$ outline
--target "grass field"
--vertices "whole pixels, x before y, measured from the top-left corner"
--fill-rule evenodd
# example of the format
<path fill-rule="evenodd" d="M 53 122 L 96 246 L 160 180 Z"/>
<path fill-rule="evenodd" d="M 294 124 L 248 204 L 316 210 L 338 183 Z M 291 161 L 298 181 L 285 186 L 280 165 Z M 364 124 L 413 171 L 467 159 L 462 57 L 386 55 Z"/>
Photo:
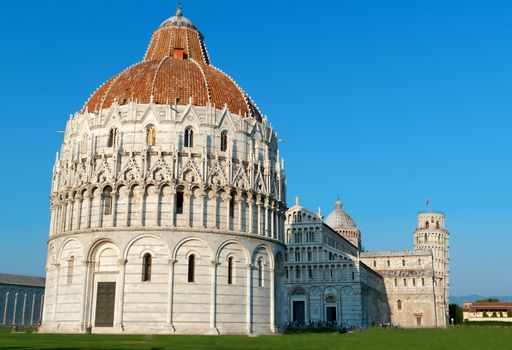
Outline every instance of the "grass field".
<path fill-rule="evenodd" d="M 240 336 L 162 336 L 100 335 L 62 335 L 10 333 L 6 330 L 0 331 L 0 349 L 102 349 L 106 350 L 115 349 L 198 349 L 242 349 L 247 350 L 256 349 L 260 350 L 275 349 L 297 350 L 302 349 L 348 349 L 352 350 L 365 349 L 413 349 L 417 350 L 460 349 L 468 350 L 481 349 L 512 349 L 512 327 L 500 327 L 482 326 L 480 327 L 461 327 L 442 329 L 401 330 L 381 329 L 370 329 L 364 332 L 348 334 L 328 333 L 250 337 Z"/>

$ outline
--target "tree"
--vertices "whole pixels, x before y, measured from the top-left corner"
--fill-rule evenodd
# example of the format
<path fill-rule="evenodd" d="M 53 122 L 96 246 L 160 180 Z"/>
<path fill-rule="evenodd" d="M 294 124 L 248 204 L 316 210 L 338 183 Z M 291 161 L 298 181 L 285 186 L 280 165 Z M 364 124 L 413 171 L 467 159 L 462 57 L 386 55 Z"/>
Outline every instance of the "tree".
<path fill-rule="evenodd" d="M 507 317 L 512 317 L 512 310 L 508 310 L 507 313 Z"/>
<path fill-rule="evenodd" d="M 475 301 L 475 302 L 479 303 L 477 302 L 499 302 L 499 299 L 493 298 L 486 298 L 488 299 L 483 299 Z"/>
<path fill-rule="evenodd" d="M 463 322 L 463 311 L 461 307 L 457 304 L 450 304 L 449 307 L 449 313 L 450 323 L 452 318 L 454 320 L 454 324 L 462 324 Z"/>

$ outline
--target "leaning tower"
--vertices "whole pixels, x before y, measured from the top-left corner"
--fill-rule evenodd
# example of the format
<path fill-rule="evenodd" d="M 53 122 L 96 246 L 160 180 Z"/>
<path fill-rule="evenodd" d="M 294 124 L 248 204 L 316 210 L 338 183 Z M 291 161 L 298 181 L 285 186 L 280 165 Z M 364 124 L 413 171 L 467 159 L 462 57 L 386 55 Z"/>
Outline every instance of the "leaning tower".
<path fill-rule="evenodd" d="M 441 213 L 428 212 L 418 213 L 418 225 L 414 234 L 414 250 L 432 251 L 434 276 L 436 289 L 436 294 L 440 293 L 444 302 L 443 309 L 445 315 L 448 311 L 449 295 L 449 233 L 445 226 L 445 215 Z"/>

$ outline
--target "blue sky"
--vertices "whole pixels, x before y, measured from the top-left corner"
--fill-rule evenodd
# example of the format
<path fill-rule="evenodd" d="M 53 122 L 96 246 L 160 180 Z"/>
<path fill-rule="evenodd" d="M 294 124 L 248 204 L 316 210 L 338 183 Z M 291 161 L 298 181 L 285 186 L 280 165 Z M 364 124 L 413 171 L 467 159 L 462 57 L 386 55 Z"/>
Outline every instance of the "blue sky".
<path fill-rule="evenodd" d="M 287 166 L 289 205 L 298 194 L 303 205 L 329 213 L 338 194 L 362 231 L 366 250 L 411 249 L 417 211 L 425 210 L 425 201 L 430 198 L 433 210 L 445 212 L 451 236 L 452 294 L 512 294 L 511 250 L 512 186 L 512 98 L 512 3 L 503 1 L 368 1 L 189 1 L 183 1 L 184 15 L 192 20 L 205 36 L 213 64 L 228 72 L 254 99 L 287 143 L 280 147 Z M 52 166 L 63 136 L 55 131 L 63 129 L 70 114 L 76 112 L 99 85 L 128 66 L 141 60 L 153 31 L 174 12 L 175 3 L 167 0 L 133 1 L 3 1 L 0 5 L 0 103 L 2 170 L 0 174 L 3 190 L 0 211 L 0 272 L 43 275 L 49 222 L 49 195 Z"/>

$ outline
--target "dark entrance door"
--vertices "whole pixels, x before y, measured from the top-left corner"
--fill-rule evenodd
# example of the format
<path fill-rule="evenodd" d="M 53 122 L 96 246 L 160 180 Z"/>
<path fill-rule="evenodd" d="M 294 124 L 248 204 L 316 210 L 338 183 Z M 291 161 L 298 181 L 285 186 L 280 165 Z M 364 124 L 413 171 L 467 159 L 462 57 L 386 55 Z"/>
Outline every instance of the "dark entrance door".
<path fill-rule="evenodd" d="M 336 307 L 334 307 L 328 306 L 326 309 L 326 317 L 328 322 L 332 322 L 333 323 L 337 321 Z"/>
<path fill-rule="evenodd" d="M 304 324 L 305 320 L 305 302 L 303 301 L 293 301 L 293 321 L 295 322 L 299 322 L 303 324 Z"/>
<path fill-rule="evenodd" d="M 97 291 L 96 308 L 95 327 L 112 327 L 114 318 L 115 298 L 115 292 L 116 282 L 98 282 Z"/>

